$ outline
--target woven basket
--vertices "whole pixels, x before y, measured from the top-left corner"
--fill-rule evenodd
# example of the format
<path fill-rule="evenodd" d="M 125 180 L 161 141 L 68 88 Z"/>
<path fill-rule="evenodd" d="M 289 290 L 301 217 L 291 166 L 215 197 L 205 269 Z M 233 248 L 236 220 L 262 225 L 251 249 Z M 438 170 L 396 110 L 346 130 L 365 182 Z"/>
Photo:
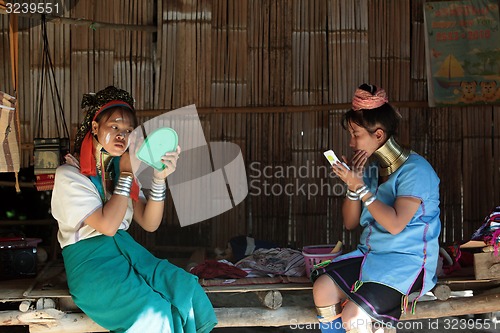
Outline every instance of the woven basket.
<path fill-rule="evenodd" d="M 309 277 L 313 269 L 314 271 L 314 266 L 327 260 L 331 260 L 342 254 L 342 250 L 335 253 L 331 253 L 335 246 L 336 245 L 312 245 L 310 246 L 304 246 L 302 253 L 304 257 L 305 261 L 306 273 L 307 277 Z"/>

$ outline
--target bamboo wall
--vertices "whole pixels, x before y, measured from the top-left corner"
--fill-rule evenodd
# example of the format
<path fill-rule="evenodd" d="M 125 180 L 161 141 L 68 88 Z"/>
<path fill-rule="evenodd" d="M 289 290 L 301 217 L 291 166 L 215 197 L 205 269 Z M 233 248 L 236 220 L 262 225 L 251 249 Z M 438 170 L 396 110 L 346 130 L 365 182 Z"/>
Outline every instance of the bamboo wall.
<path fill-rule="evenodd" d="M 492 207 L 499 203 L 500 167 L 499 129 L 500 107 L 494 106 L 439 108 L 426 108 L 427 95 L 422 0 L 109 0 L 103 1 L 81 0 L 68 2 L 69 9 L 63 16 L 113 24 L 92 29 L 87 25 L 48 22 L 48 29 L 58 86 L 61 92 L 65 115 L 73 135 L 82 116 L 79 105 L 83 93 L 98 90 L 112 84 L 133 92 L 142 121 L 169 110 L 193 103 L 197 105 L 207 141 L 229 141 L 239 144 L 246 161 L 250 195 L 236 208 L 210 220 L 182 229 L 178 227 L 175 210 L 169 197 L 165 222 L 155 235 L 133 230 L 134 235 L 148 247 L 189 246 L 223 247 L 230 237 L 251 232 L 256 238 L 272 240 L 282 245 L 298 246 L 343 240 L 348 248 L 355 245 L 360 231 L 346 232 L 341 223 L 339 181 L 329 175 L 322 152 L 330 148 L 349 155 L 348 135 L 339 125 L 340 115 L 348 109 L 352 93 L 363 82 L 375 83 L 385 88 L 403 116 L 399 140 L 426 157 L 435 168 L 441 179 L 442 241 L 446 243 L 468 239 Z M 19 18 L 26 28 L 20 32 L 20 114 L 24 149 L 23 166 L 32 165 L 32 142 L 39 111 L 39 96 L 44 95 L 44 136 L 55 136 L 58 132 L 54 125 L 51 92 L 36 89 L 40 78 L 40 27 L 38 19 Z M 12 93 L 8 44 L 8 17 L 0 14 L 0 90 Z M 269 185 L 270 195 L 263 193 L 264 180 Z M 287 193 L 277 193 L 284 188 L 292 189 Z"/>

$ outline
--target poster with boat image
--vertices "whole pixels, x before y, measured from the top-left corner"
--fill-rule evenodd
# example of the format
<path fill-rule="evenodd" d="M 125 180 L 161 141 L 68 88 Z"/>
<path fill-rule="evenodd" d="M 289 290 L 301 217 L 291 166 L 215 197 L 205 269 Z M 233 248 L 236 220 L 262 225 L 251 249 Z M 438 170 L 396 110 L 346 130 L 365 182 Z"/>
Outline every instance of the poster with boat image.
<path fill-rule="evenodd" d="M 429 106 L 440 106 L 482 104 L 500 104 L 500 53 L 499 2 L 492 0 L 470 0 L 468 1 L 451 1 L 429 2 L 424 3 L 424 19 L 428 94 Z"/>

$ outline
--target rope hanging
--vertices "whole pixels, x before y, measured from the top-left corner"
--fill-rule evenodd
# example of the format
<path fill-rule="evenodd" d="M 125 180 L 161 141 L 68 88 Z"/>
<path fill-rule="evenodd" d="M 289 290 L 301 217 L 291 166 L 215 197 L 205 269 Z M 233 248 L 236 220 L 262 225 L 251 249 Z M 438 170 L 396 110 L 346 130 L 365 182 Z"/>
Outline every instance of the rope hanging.
<path fill-rule="evenodd" d="M 46 17 L 42 15 L 41 38 L 43 43 L 41 61 L 41 72 L 39 77 L 38 86 L 39 93 L 37 98 L 38 112 L 38 121 L 34 136 L 34 147 L 36 186 L 38 191 L 49 190 L 53 188 L 55 169 L 61 164 L 63 157 L 69 150 L 69 140 L 70 134 L 66 122 L 65 116 L 57 83 L 53 64 L 49 46 Z M 48 133 L 44 133 L 44 106 L 45 92 L 49 88 L 52 99 L 52 107 L 54 114 L 54 120 L 57 133 L 57 137 L 46 137 Z"/>

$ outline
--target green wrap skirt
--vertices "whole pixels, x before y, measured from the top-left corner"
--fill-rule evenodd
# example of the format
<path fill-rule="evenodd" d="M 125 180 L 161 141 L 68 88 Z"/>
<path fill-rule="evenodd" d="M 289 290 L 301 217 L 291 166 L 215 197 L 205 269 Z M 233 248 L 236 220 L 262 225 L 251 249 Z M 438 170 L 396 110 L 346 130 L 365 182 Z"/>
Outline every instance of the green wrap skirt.
<path fill-rule="evenodd" d="M 99 325 L 113 332 L 184 333 L 199 333 L 210 332 L 217 323 L 213 308 L 207 296 L 197 281 L 197 277 L 172 264 L 166 260 L 157 258 L 139 244 L 125 230 L 120 230 L 112 237 L 103 235 L 83 240 L 64 248 L 62 252 L 66 270 L 69 289 L 73 299 L 77 306 Z"/>

